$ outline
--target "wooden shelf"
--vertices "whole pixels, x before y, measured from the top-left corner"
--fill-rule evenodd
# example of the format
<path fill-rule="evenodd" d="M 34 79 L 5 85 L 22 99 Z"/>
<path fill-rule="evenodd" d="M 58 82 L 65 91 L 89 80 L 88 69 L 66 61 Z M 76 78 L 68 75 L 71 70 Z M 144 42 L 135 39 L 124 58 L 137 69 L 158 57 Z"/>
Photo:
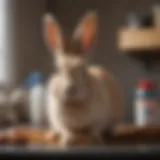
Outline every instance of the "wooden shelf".
<path fill-rule="evenodd" d="M 121 51 L 125 52 L 132 51 L 138 51 L 140 55 L 140 51 L 150 51 L 159 50 L 160 52 L 160 29 L 156 28 L 136 29 L 134 29 L 122 28 L 118 33 L 118 47 Z"/>

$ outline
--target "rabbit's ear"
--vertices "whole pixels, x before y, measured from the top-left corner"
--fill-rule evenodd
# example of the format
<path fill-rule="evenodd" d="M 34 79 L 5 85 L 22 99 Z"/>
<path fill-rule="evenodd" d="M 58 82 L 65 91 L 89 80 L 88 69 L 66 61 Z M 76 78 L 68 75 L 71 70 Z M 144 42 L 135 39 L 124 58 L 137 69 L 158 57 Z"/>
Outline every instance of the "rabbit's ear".
<path fill-rule="evenodd" d="M 58 49 L 58 51 L 63 49 L 62 35 L 62 31 L 59 25 L 54 16 L 50 14 L 46 14 L 44 17 L 43 22 L 43 27 L 44 31 L 43 29 L 44 34 L 45 42 L 48 48 L 52 51 L 57 51 Z"/>
<path fill-rule="evenodd" d="M 92 11 L 91 12 L 87 12 L 86 14 L 81 20 L 78 24 L 78 26 L 77 26 L 73 35 L 73 39 L 79 42 L 84 52 L 85 52 L 89 51 L 92 47 L 95 41 L 97 33 L 97 16 L 96 12 Z"/>

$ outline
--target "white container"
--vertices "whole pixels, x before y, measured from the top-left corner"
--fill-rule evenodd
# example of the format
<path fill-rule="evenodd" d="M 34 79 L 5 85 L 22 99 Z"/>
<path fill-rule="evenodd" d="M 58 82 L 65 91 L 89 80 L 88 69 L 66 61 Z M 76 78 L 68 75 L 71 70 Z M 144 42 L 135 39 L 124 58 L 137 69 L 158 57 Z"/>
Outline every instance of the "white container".
<path fill-rule="evenodd" d="M 42 124 L 44 103 L 44 88 L 42 75 L 39 73 L 36 73 L 32 74 L 29 78 L 29 97 L 28 95 L 29 103 L 29 112 L 30 116 L 31 124 L 33 127 L 40 127 Z"/>
<path fill-rule="evenodd" d="M 32 88 L 29 93 L 29 98 L 30 114 L 31 122 L 33 126 L 38 127 L 41 125 L 42 107 L 43 109 L 43 86 L 40 84 L 38 84 Z"/>

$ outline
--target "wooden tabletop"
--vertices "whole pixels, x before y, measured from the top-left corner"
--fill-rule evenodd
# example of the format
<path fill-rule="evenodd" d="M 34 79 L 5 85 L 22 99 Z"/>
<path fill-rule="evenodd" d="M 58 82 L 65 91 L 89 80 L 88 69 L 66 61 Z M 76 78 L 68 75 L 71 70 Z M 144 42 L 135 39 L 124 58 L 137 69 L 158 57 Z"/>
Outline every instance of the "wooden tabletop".
<path fill-rule="evenodd" d="M 125 144 L 129 144 L 127 145 L 134 144 L 160 144 L 160 126 L 153 126 L 139 127 L 131 125 L 123 125 L 116 127 L 113 133 L 111 134 L 105 134 L 106 144 L 110 145 L 115 144 L 113 145 Z M 43 145 L 53 144 L 56 142 L 54 141 L 50 142 L 46 140 L 46 136 L 49 131 L 48 130 L 36 129 L 28 127 L 19 127 L 15 128 L 12 128 L 12 129 L 0 132 L 0 143 L 1 145 L 6 144 L 15 144 L 19 145 L 36 144 L 45 144 Z"/>

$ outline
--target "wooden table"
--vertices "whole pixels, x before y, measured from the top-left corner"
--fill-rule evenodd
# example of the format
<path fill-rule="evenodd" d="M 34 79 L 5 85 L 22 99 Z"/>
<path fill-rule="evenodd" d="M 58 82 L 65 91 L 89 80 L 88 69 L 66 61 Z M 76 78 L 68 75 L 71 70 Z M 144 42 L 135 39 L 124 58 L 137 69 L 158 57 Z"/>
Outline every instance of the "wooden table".
<path fill-rule="evenodd" d="M 153 126 L 143 127 L 138 127 L 130 125 L 122 125 L 117 127 L 116 127 L 114 132 L 111 134 L 110 135 L 108 134 L 105 135 L 106 143 L 108 145 L 121 145 L 126 144 L 124 145 L 143 144 L 160 144 L 160 126 Z M 2 145 L 6 144 L 10 145 L 14 144 L 21 145 L 35 144 L 36 145 L 54 145 L 55 141 L 47 141 L 46 138 L 46 134 L 50 131 L 46 130 L 43 130 L 26 127 L 19 127 L 8 130 L 9 131 L 0 132 L 0 144 Z"/>

